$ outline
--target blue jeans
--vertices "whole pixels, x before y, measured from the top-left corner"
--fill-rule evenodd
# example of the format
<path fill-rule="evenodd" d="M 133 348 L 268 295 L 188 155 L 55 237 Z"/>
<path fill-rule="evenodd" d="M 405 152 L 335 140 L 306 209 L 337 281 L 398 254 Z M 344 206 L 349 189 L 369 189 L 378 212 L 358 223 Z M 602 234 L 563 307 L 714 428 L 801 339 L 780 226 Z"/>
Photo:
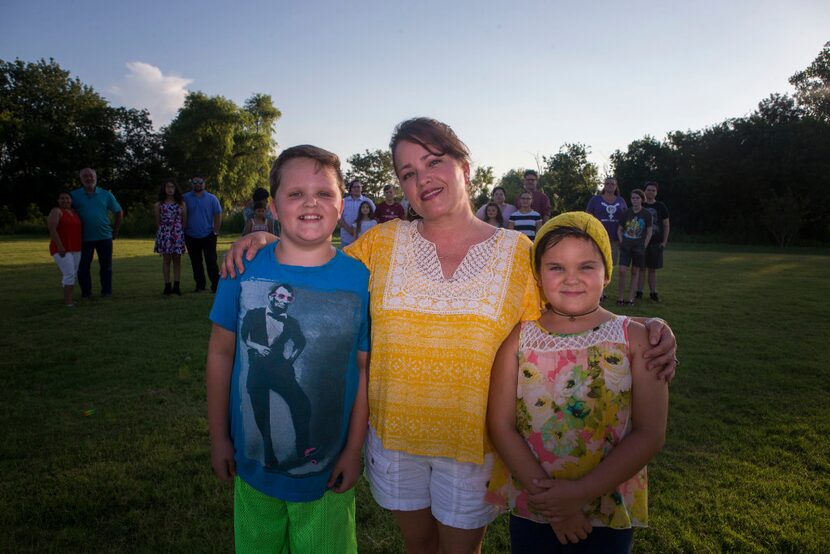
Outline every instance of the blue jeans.
<path fill-rule="evenodd" d="M 104 239 L 96 241 L 82 241 L 81 258 L 77 275 L 83 297 L 91 297 L 92 293 L 91 266 L 94 253 L 97 253 L 99 264 L 99 275 L 101 287 L 101 295 L 108 296 L 112 294 L 112 263 L 113 243 L 112 239 Z"/>
<path fill-rule="evenodd" d="M 577 554 L 628 554 L 631 550 L 633 535 L 633 529 L 614 529 L 606 527 L 594 527 L 587 538 L 576 543 L 561 544 L 550 526 L 511 515 L 509 523 L 511 547 L 512 553 L 532 554 L 536 553 Z"/>

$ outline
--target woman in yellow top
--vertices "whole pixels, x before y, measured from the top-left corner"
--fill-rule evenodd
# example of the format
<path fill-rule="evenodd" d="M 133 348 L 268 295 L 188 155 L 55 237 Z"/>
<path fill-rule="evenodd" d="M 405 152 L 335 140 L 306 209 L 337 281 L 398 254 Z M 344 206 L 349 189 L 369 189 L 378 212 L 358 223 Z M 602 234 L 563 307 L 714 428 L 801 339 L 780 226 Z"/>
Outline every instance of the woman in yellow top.
<path fill-rule="evenodd" d="M 370 270 L 372 333 L 369 387 L 370 429 L 365 452 L 366 473 L 376 502 L 393 512 L 409 552 L 479 552 L 486 527 L 500 512 L 484 500 L 493 464 L 492 447 L 486 435 L 485 419 L 490 372 L 497 349 L 518 321 L 539 318 L 540 301 L 530 264 L 530 241 L 518 232 L 493 227 L 474 217 L 467 190 L 470 179 L 469 150 L 448 125 L 428 118 L 414 118 L 397 125 L 390 144 L 396 172 L 409 204 L 423 219 L 414 221 L 394 220 L 371 229 L 345 251 L 363 262 Z M 664 367 L 669 380 L 674 374 L 675 341 L 669 329 L 656 321 L 651 330 L 655 341 L 664 332 L 662 343 L 653 351 L 655 367 Z M 259 233 L 240 240 L 226 258 L 223 271 L 234 275 L 233 261 L 241 271 L 241 256 L 247 248 L 249 258 L 274 237 Z"/>

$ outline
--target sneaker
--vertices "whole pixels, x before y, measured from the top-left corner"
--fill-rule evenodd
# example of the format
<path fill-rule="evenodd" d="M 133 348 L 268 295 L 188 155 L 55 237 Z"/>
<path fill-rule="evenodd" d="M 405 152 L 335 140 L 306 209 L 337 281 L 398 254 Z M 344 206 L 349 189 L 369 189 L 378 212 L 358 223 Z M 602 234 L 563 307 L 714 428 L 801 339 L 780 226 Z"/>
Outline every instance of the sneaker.
<path fill-rule="evenodd" d="M 642 299 L 643 297 L 643 291 L 636 291 L 635 299 Z"/>
<path fill-rule="evenodd" d="M 659 295 L 655 292 L 651 292 L 653 293 L 650 293 L 650 299 L 655 302 L 661 302 Z"/>

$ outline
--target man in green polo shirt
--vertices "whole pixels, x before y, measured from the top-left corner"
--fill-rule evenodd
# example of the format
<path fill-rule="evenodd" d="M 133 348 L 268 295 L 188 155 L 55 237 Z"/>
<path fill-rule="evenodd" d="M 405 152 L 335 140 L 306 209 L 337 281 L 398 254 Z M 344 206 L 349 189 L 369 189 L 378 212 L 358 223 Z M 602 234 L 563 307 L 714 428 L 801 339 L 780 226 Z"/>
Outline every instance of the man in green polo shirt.
<path fill-rule="evenodd" d="M 123 218 L 123 210 L 111 192 L 97 187 L 97 174 L 93 168 L 85 168 L 80 171 L 81 188 L 72 191 L 73 207 L 79 214 L 82 224 L 82 241 L 81 258 L 77 274 L 83 298 L 92 298 L 91 267 L 93 256 L 97 252 L 100 271 L 101 297 L 112 297 L 112 266 L 113 240 L 117 237 Z M 110 223 L 109 212 L 113 212 L 114 222 Z"/>

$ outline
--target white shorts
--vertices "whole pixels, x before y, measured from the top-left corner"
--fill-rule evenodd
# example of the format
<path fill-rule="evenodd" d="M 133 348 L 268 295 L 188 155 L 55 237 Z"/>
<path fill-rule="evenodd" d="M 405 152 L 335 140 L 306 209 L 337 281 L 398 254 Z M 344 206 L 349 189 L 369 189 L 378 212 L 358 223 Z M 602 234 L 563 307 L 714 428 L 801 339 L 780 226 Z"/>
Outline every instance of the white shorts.
<path fill-rule="evenodd" d="M 375 501 L 382 507 L 389 510 L 410 511 L 431 508 L 432 515 L 443 525 L 461 529 L 478 529 L 491 523 L 500 513 L 497 507 L 484 501 L 493 466 L 493 454 L 486 454 L 483 464 L 459 462 L 449 458 L 412 455 L 404 452 L 385 449 L 375 431 L 370 426 L 365 449 L 365 474 Z"/>
<path fill-rule="evenodd" d="M 81 256 L 80 250 L 75 252 L 66 252 L 62 258 L 59 253 L 55 253 L 53 257 L 61 272 L 62 276 L 61 286 L 67 286 L 74 285 L 75 283 Z"/>

